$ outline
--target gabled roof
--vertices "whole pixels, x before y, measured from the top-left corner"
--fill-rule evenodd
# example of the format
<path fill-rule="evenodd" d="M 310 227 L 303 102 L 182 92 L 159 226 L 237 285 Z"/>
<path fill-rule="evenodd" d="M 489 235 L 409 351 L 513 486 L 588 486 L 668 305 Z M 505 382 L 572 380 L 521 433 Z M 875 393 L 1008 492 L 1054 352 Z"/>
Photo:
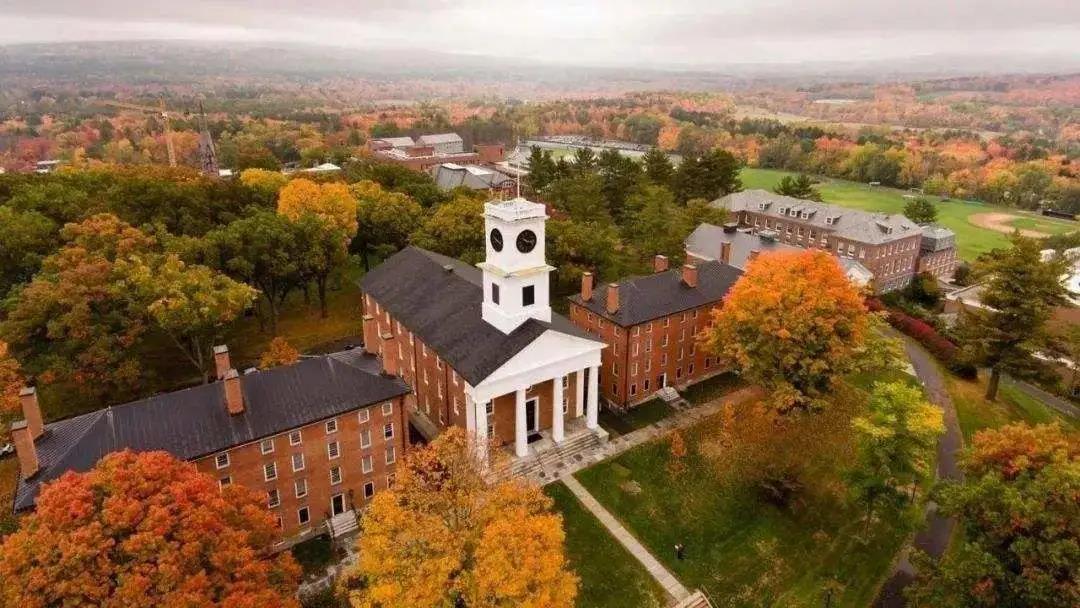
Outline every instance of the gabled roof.
<path fill-rule="evenodd" d="M 361 289 L 375 300 L 444 360 L 472 386 L 476 386 L 516 354 L 549 329 L 593 340 L 588 334 L 575 327 L 565 318 L 553 313 L 551 323 L 530 318 L 507 335 L 482 319 L 483 286 L 482 271 L 461 261 L 416 247 L 409 246 L 400 251 L 366 274 L 360 281 Z"/>
<path fill-rule="evenodd" d="M 702 223 L 686 238 L 685 245 L 687 253 L 701 259 L 710 260 L 722 260 L 722 243 L 731 243 L 728 264 L 744 271 L 753 251 L 764 253 L 778 251 L 799 251 L 801 248 L 786 244 L 778 240 L 738 231 L 728 232 L 722 227 L 710 224 Z"/>
<path fill-rule="evenodd" d="M 462 139 L 457 133 L 443 133 L 439 134 L 422 135 L 416 139 L 417 145 L 431 145 L 449 143 L 462 143 Z"/>
<path fill-rule="evenodd" d="M 697 264 L 698 282 L 697 287 L 688 287 L 682 280 L 681 269 L 674 269 L 650 275 L 629 278 L 619 282 L 619 308 L 615 314 L 608 313 L 606 307 L 609 287 L 604 283 L 595 287 L 592 298 L 585 302 L 579 294 L 571 296 L 570 300 L 623 327 L 628 327 L 722 300 L 743 272 L 732 266 L 714 260 Z"/>
<path fill-rule="evenodd" d="M 400 137 L 391 137 L 377 138 L 375 141 L 383 142 L 395 148 L 408 147 L 415 145 L 413 140 L 411 137 L 404 136 Z"/>
<path fill-rule="evenodd" d="M 48 424 L 43 435 L 36 442 L 40 469 L 29 481 L 21 479 L 16 490 L 14 506 L 16 511 L 33 507 L 41 483 L 54 480 L 68 470 L 87 471 L 105 454 L 126 449 L 138 451 L 165 451 L 180 459 L 189 460 L 254 441 L 408 393 L 408 387 L 402 380 L 382 377 L 377 359 L 356 349 L 333 354 L 302 359 L 295 364 L 239 376 L 246 409 L 241 414 L 229 415 L 224 402 L 223 383 L 213 383 L 159 395 Z"/>
<path fill-rule="evenodd" d="M 854 241 L 870 244 L 886 243 L 916 234 L 922 234 L 920 227 L 905 216 L 898 214 L 875 213 L 790 197 L 759 189 L 731 193 L 713 202 L 713 206 L 727 209 L 732 212 L 747 211 L 764 214 L 779 220 L 787 220 L 829 231 L 836 236 Z M 795 209 L 807 215 L 803 218 L 798 212 L 794 217 L 780 211 Z"/>
<path fill-rule="evenodd" d="M 462 165 L 455 163 L 441 163 L 434 171 L 434 180 L 441 189 L 449 190 L 463 186 L 471 189 L 482 190 L 502 187 L 514 179 L 498 171 L 475 165 Z"/>

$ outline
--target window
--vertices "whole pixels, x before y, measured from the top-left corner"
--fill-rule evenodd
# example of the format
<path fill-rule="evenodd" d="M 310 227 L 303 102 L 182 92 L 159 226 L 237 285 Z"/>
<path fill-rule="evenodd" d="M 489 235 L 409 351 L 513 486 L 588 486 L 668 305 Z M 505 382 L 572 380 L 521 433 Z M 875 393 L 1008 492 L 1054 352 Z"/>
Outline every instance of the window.
<path fill-rule="evenodd" d="M 217 469 L 222 469 L 229 466 L 230 462 L 229 454 L 227 452 L 223 452 L 216 455 L 215 460 L 215 464 Z"/>
<path fill-rule="evenodd" d="M 342 475 L 340 467 L 336 466 L 330 468 L 330 481 L 331 485 L 337 485 L 341 483 L 342 479 Z"/>
<path fill-rule="evenodd" d="M 644 368 L 646 372 L 650 371 L 651 369 L 651 358 L 646 358 Z"/>
<path fill-rule="evenodd" d="M 692 363 L 690 363 L 688 369 L 688 373 L 689 375 L 693 375 L 694 371 L 694 364 Z"/>
<path fill-rule="evenodd" d="M 707 357 L 704 364 L 706 369 L 709 369 L 711 365 L 712 359 Z"/>
<path fill-rule="evenodd" d="M 636 376 L 638 373 L 638 366 L 637 362 L 633 362 L 631 366 L 631 376 Z"/>
<path fill-rule="evenodd" d="M 535 302 L 535 288 L 533 285 L 529 285 L 522 288 L 522 306 L 532 306 Z"/>
<path fill-rule="evenodd" d="M 369 448 L 371 445 L 371 433 L 370 429 L 363 429 L 360 434 L 360 442 L 361 448 Z"/>
<path fill-rule="evenodd" d="M 637 389 L 636 384 L 631 384 L 630 387 L 630 395 L 632 396 L 636 395 Z"/>
<path fill-rule="evenodd" d="M 365 483 L 363 489 L 365 499 L 369 499 L 373 497 L 375 488 L 374 487 L 374 483 L 369 481 Z"/>
<path fill-rule="evenodd" d="M 491 289 L 491 299 L 494 304 L 500 304 L 500 298 L 499 285 L 492 282 Z"/>
<path fill-rule="evenodd" d="M 358 418 L 360 423 L 367 423 L 370 419 L 370 410 L 366 409 L 362 409 L 358 414 Z"/>
<path fill-rule="evenodd" d="M 301 498 L 307 495 L 308 489 L 306 479 L 299 479 L 294 482 L 295 498 Z"/>
<path fill-rule="evenodd" d="M 393 423 L 388 423 L 384 425 L 384 439 L 392 439 L 394 435 L 394 428 Z"/>
<path fill-rule="evenodd" d="M 681 378 L 682 376 L 682 369 L 683 368 L 679 367 L 676 370 L 676 378 Z"/>
<path fill-rule="evenodd" d="M 277 478 L 277 474 L 276 463 L 271 462 L 264 465 L 264 480 L 269 481 L 273 480 Z"/>
<path fill-rule="evenodd" d="M 260 450 L 262 454 L 268 454 L 274 452 L 274 444 L 273 439 L 265 439 L 260 442 Z"/>
<path fill-rule="evenodd" d="M 612 367 L 612 375 L 616 377 L 618 377 L 619 373 L 618 368 L 618 364 L 613 364 Z"/>
<path fill-rule="evenodd" d="M 569 375 L 565 375 L 561 377 L 561 381 L 564 391 L 569 388 Z"/>
<path fill-rule="evenodd" d="M 665 327 L 669 327 L 670 322 L 670 318 L 664 318 L 663 322 L 663 326 Z"/>
<path fill-rule="evenodd" d="M 269 490 L 267 493 L 268 499 L 268 507 L 272 508 L 276 507 L 280 505 L 280 496 L 277 488 Z"/>
<path fill-rule="evenodd" d="M 680 347 L 678 355 L 678 359 L 679 361 L 683 360 L 684 356 L 684 348 Z"/>
<path fill-rule="evenodd" d="M 362 472 L 366 474 L 373 472 L 373 460 L 372 456 L 368 455 L 362 458 Z"/>
<path fill-rule="evenodd" d="M 327 442 L 327 449 L 328 459 L 337 459 L 340 455 L 340 445 L 338 441 Z"/>
<path fill-rule="evenodd" d="M 292 454 L 291 460 L 292 462 L 292 468 L 293 472 L 302 471 L 305 467 L 305 461 L 303 453 Z"/>
<path fill-rule="evenodd" d="M 385 402 L 382 406 L 382 414 L 385 416 L 391 415 L 393 411 L 393 402 Z"/>
<path fill-rule="evenodd" d="M 643 390 L 647 392 L 650 388 L 650 380 L 646 378 L 643 383 Z"/>
<path fill-rule="evenodd" d="M 297 510 L 298 523 L 301 525 L 307 524 L 310 520 L 309 510 L 308 507 L 303 507 Z"/>
<path fill-rule="evenodd" d="M 660 362 L 662 366 L 666 366 L 668 361 L 667 358 L 667 354 L 662 352 L 661 357 L 661 362 Z"/>
<path fill-rule="evenodd" d="M 338 428 L 338 424 L 336 419 L 332 419 L 325 422 L 325 430 L 327 434 L 331 434 L 337 432 Z"/>
<path fill-rule="evenodd" d="M 302 438 L 301 431 L 297 430 L 290 433 L 289 438 L 290 445 L 296 446 L 301 444 Z"/>
<path fill-rule="evenodd" d="M 222 488 L 227 487 L 225 486 L 231 485 L 232 481 L 230 476 L 226 476 L 219 479 L 219 487 Z"/>
<path fill-rule="evenodd" d="M 396 454 L 395 447 L 391 445 L 386 448 L 385 460 L 386 464 L 393 464 L 396 460 Z"/>

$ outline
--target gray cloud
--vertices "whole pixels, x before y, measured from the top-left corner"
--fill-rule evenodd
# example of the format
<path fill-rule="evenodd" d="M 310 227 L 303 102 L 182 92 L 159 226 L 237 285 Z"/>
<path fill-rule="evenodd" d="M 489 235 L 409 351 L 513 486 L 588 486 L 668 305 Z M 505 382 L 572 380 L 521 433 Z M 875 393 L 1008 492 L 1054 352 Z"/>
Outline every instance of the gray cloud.
<path fill-rule="evenodd" d="M 434 0 L 198 0 L 162 4 L 145 0 L 33 0 L 0 0 L 0 43 L 44 41 L 172 38 L 226 40 L 271 40 L 365 47 L 426 49 L 552 61 L 633 65 L 698 64 L 891 58 L 930 53 L 996 54 L 1034 52 L 1076 57 L 1080 52 L 1080 3 L 1060 0 L 724 0 L 558 1 Z"/>

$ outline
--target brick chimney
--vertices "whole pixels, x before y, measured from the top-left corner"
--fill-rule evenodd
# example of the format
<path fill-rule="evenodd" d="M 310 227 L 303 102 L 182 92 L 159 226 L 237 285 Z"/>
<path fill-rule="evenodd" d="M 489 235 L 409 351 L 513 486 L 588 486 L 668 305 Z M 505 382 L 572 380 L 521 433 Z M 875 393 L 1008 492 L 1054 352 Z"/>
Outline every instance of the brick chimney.
<path fill-rule="evenodd" d="M 616 283 L 609 283 L 608 286 L 606 309 L 609 314 L 614 314 L 618 311 L 620 306 L 619 295 L 619 285 Z"/>
<path fill-rule="evenodd" d="M 28 479 L 34 475 L 39 469 L 39 462 L 35 444 L 31 436 L 29 428 L 26 420 L 21 420 L 12 423 L 10 428 L 12 439 L 16 449 L 17 457 L 19 462 L 21 474 L 24 479 Z"/>
<path fill-rule="evenodd" d="M 236 415 L 244 412 L 245 408 L 243 394 L 239 375 L 236 369 L 229 369 L 225 374 L 223 378 L 224 382 L 225 404 L 230 415 Z"/>
<path fill-rule="evenodd" d="M 591 301 L 593 293 L 594 279 L 592 272 L 583 272 L 581 279 L 581 287 L 580 296 L 583 301 Z"/>
<path fill-rule="evenodd" d="M 369 314 L 365 314 L 362 318 L 362 330 L 364 351 L 368 354 L 373 355 L 377 355 L 379 351 L 379 339 L 377 323 L 373 316 Z"/>
<path fill-rule="evenodd" d="M 721 242 L 721 261 L 725 264 L 730 264 L 732 244 L 729 242 Z"/>
<path fill-rule="evenodd" d="M 400 371 L 400 364 L 397 349 L 393 347 L 393 336 L 389 332 L 381 334 L 383 370 L 383 373 L 388 376 L 398 376 Z"/>
<path fill-rule="evenodd" d="M 213 347 L 213 353 L 215 365 L 216 377 L 219 381 L 224 379 L 229 370 L 232 369 L 229 352 L 227 345 L 218 345 Z"/>
<path fill-rule="evenodd" d="M 43 419 L 35 387 L 24 387 L 19 394 L 22 411 L 31 439 L 36 441 L 43 433 Z"/>
<path fill-rule="evenodd" d="M 654 256 L 653 265 L 653 269 L 654 273 L 659 273 L 668 270 L 669 266 L 668 257 L 659 254 Z"/>
<path fill-rule="evenodd" d="M 695 288 L 698 284 L 698 271 L 696 266 L 692 264 L 684 264 L 682 267 L 682 282 L 686 284 L 688 287 Z"/>

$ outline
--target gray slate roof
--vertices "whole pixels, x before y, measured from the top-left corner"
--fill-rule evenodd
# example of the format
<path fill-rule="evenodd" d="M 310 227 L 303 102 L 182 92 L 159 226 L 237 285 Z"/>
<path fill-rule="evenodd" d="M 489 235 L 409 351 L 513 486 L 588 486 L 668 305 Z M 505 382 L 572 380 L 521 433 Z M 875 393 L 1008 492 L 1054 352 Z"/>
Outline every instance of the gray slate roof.
<path fill-rule="evenodd" d="M 749 211 L 764 214 L 775 219 L 795 222 L 831 232 L 838 237 L 869 244 L 887 243 L 916 234 L 921 234 L 921 228 L 905 216 L 898 214 L 875 213 L 784 196 L 765 190 L 756 189 L 732 193 L 712 202 L 713 206 L 725 208 L 732 212 Z M 782 208 L 796 208 L 810 213 L 809 218 L 794 217 L 778 212 Z M 827 223 L 826 217 L 839 218 L 832 224 Z M 759 209 L 762 203 L 768 204 L 765 210 Z"/>
<path fill-rule="evenodd" d="M 608 313 L 606 307 L 608 291 L 607 284 L 596 285 L 591 300 L 583 301 L 579 293 L 568 298 L 573 302 L 586 307 L 593 312 L 623 327 L 627 327 L 722 300 L 743 272 L 732 266 L 714 260 L 697 264 L 698 276 L 698 286 L 691 288 L 682 282 L 681 267 L 655 274 L 625 279 L 618 283 L 620 307 L 614 315 Z"/>
<path fill-rule="evenodd" d="M 437 166 L 434 172 L 434 178 L 436 185 L 445 190 L 451 190 L 458 187 L 464 187 L 476 190 L 485 190 L 495 188 L 500 188 L 509 183 L 514 182 L 513 178 L 493 169 L 472 165 L 461 165 L 454 163 L 444 163 Z"/>
<path fill-rule="evenodd" d="M 400 251 L 366 274 L 360 281 L 361 288 L 432 349 L 471 385 L 475 386 L 549 329 L 591 340 L 591 336 L 571 324 L 566 318 L 553 313 L 551 323 L 530 319 L 506 335 L 482 319 L 483 298 L 482 271 L 458 260 L 416 247 L 410 246 Z"/>
<path fill-rule="evenodd" d="M 461 137 L 455 133 L 442 133 L 440 134 L 432 134 L 419 136 L 416 140 L 416 145 L 432 145 L 450 143 L 462 143 L 463 141 Z"/>
<path fill-rule="evenodd" d="M 137 451 L 166 451 L 180 459 L 189 460 L 253 441 L 408 393 L 409 387 L 401 380 L 381 376 L 378 359 L 356 349 L 328 355 L 303 359 L 292 365 L 240 376 L 246 411 L 234 416 L 228 414 L 224 401 L 223 383 L 214 383 L 163 394 L 45 425 L 45 434 L 36 441 L 40 469 L 29 481 L 21 479 L 16 490 L 14 505 L 16 511 L 32 508 L 41 483 L 56 479 L 68 470 L 87 471 L 105 454 L 126 449 Z"/>
<path fill-rule="evenodd" d="M 376 141 L 384 142 L 395 148 L 411 147 L 415 144 L 412 138 L 407 136 L 400 137 L 390 137 L 378 138 Z"/>
<path fill-rule="evenodd" d="M 737 231 L 732 233 L 725 233 L 723 227 L 710 224 L 702 223 L 686 238 L 685 245 L 687 253 L 708 260 L 721 260 L 722 254 L 722 243 L 731 243 L 730 259 L 727 263 L 739 269 L 744 270 L 752 252 L 756 251 L 763 253 L 778 251 L 800 251 L 801 248 L 786 244 L 774 239 L 765 239 L 760 236 Z"/>

